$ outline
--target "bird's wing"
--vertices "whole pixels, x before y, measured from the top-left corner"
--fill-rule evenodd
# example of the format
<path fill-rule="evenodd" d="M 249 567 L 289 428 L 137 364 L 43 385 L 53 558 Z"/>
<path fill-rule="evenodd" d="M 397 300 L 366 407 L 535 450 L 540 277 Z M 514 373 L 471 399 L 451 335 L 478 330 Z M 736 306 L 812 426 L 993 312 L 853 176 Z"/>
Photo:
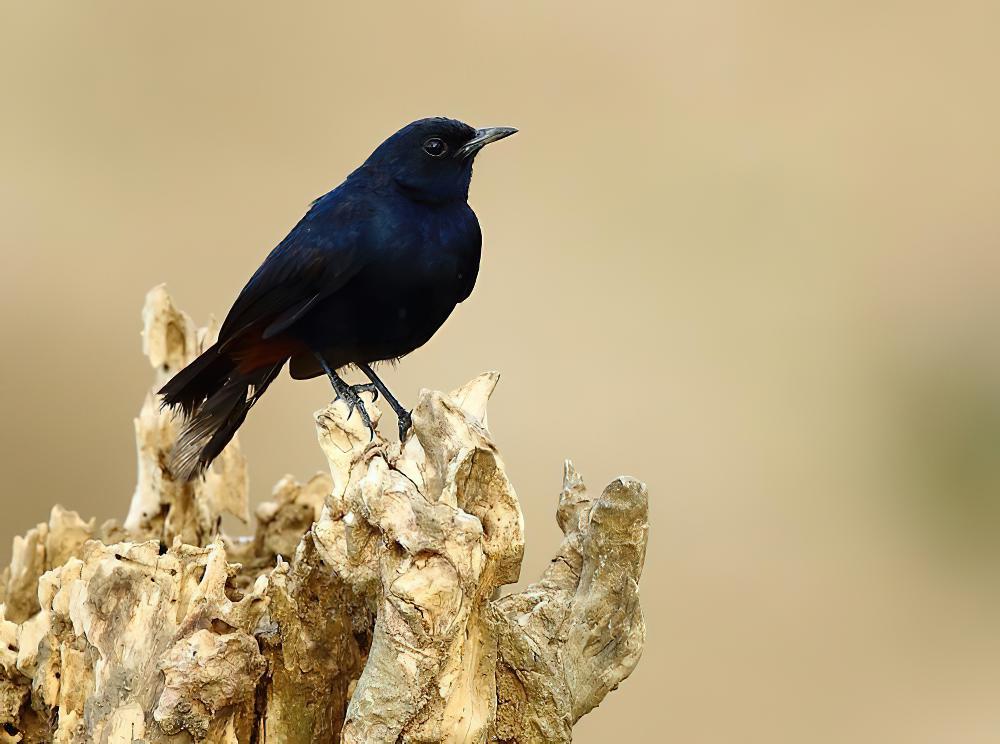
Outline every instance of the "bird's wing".
<path fill-rule="evenodd" d="M 308 313 L 315 304 L 338 290 L 364 267 L 369 253 L 363 250 L 361 237 L 367 209 L 348 206 L 331 214 L 316 216 L 314 208 L 270 254 L 245 286 L 227 316 L 220 331 L 220 350 L 224 350 L 249 333 L 264 340 L 270 339 L 284 331 Z"/>
<path fill-rule="evenodd" d="M 262 335 L 262 340 L 267 340 L 281 333 L 287 329 L 306 314 L 324 295 L 318 293 L 312 295 L 309 299 L 294 305 L 284 312 L 279 315 L 264 328 Z"/>

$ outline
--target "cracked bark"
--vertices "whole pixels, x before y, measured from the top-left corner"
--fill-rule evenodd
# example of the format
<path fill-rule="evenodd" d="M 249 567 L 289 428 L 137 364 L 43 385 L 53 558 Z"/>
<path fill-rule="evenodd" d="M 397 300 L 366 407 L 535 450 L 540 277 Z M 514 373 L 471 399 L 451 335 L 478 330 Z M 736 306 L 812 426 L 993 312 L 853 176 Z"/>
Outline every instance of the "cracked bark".
<path fill-rule="evenodd" d="M 568 461 L 556 516 L 565 537 L 547 571 L 523 591 L 498 598 L 501 588 L 518 580 L 525 539 L 519 503 L 487 425 L 486 406 L 498 375 L 486 373 L 450 394 L 423 390 L 413 411 L 413 432 L 402 446 L 370 435 L 356 415 L 348 419 L 342 402 L 316 413 L 317 438 L 331 469 L 302 483 L 286 476 L 256 511 L 255 536 L 235 539 L 219 533 L 222 512 L 249 520 L 246 464 L 236 440 L 198 484 L 176 484 L 163 466 L 176 433 L 176 421 L 159 409 L 152 392 L 210 342 L 214 328 L 198 329 L 159 286 L 149 293 L 144 311 L 144 348 L 156 375 L 135 424 L 138 455 L 138 481 L 125 522 L 98 525 L 56 505 L 47 521 L 15 540 L 11 564 L 0 578 L 0 742 L 124 743 L 143 742 L 346 742 L 569 742 L 574 723 L 628 676 L 638 661 L 646 635 L 637 594 L 648 532 L 646 489 L 639 481 L 621 477 L 593 496 Z"/>

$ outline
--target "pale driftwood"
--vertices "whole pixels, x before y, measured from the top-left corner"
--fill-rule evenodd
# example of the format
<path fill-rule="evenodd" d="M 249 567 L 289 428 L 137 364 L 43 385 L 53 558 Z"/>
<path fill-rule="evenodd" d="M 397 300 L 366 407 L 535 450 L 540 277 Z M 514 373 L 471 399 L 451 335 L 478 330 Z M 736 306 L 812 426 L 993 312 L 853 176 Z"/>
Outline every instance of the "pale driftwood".
<path fill-rule="evenodd" d="M 648 531 L 645 486 L 623 477 L 592 498 L 568 461 L 557 516 L 565 538 L 543 577 L 522 592 L 500 597 L 501 588 L 518 580 L 524 543 L 520 505 L 486 425 L 486 403 L 498 380 L 491 372 L 448 394 L 423 390 L 413 411 L 413 432 L 402 447 L 370 435 L 358 416 L 347 417 L 343 403 L 332 404 L 316 415 L 318 437 L 331 469 L 301 484 L 286 476 L 256 512 L 256 535 L 230 539 L 219 532 L 224 510 L 247 519 L 247 467 L 235 441 L 201 483 L 176 484 L 164 467 L 177 425 L 149 393 L 136 424 L 139 470 L 137 489 L 125 524 L 87 522 L 57 506 L 48 520 L 15 540 L 12 563 L 0 580 L 0 743 L 307 742 L 569 742 L 574 723 L 628 676 L 640 658 L 645 632 L 637 595 Z M 213 335 L 176 310 L 162 287 L 150 292 L 144 313 L 146 350 L 160 384 L 193 357 Z"/>

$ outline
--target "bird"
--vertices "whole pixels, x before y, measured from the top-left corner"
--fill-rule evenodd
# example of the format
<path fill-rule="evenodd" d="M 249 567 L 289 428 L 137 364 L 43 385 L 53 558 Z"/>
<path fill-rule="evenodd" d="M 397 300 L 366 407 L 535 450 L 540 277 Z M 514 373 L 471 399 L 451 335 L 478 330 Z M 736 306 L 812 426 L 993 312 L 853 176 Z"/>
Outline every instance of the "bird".
<path fill-rule="evenodd" d="M 474 160 L 486 145 L 518 132 L 512 127 L 475 128 L 455 119 L 436 117 L 414 121 L 387 138 L 336 188 L 312 202 L 304 216 L 262 262 L 237 297 L 220 328 L 218 339 L 158 390 L 163 406 L 180 415 L 181 429 L 166 463 L 172 478 L 185 483 L 201 476 L 231 440 L 250 411 L 287 364 L 293 380 L 327 375 L 337 399 L 345 401 L 349 418 L 356 410 L 374 437 L 373 425 L 359 394 L 369 392 L 373 402 L 381 395 L 397 415 L 401 442 L 411 426 L 411 415 L 377 376 L 372 365 L 399 359 L 425 344 L 473 290 L 479 271 L 482 237 L 478 218 L 467 202 Z M 349 385 L 339 373 L 352 366 L 363 372 L 369 383 Z"/>

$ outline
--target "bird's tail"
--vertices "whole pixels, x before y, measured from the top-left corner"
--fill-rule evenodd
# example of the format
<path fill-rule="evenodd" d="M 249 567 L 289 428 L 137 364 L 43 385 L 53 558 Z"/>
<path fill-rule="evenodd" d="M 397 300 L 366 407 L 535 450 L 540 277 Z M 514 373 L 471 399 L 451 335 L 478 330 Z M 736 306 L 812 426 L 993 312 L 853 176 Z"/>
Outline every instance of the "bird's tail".
<path fill-rule="evenodd" d="M 247 372 L 240 371 L 235 361 L 215 346 L 211 347 L 175 376 L 159 391 L 164 406 L 179 409 L 184 415 L 182 430 L 169 457 L 168 467 L 175 480 L 189 481 L 201 475 L 232 439 L 252 407 L 279 373 L 284 361 Z"/>

